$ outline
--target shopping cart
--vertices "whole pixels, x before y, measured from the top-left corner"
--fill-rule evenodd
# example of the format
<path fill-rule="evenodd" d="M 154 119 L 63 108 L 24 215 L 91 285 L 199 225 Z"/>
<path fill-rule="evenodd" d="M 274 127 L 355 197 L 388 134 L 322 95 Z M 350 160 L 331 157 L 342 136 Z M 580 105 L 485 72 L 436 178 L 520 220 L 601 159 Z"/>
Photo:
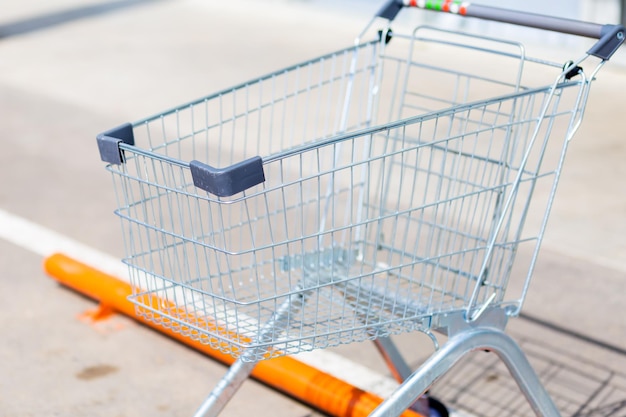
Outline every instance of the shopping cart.
<path fill-rule="evenodd" d="M 259 360 L 370 339 L 374 340 L 402 385 L 372 415 L 397 415 L 415 403 L 441 374 L 470 350 L 485 349 L 496 352 L 508 367 L 535 411 L 543 416 L 559 413 L 516 343 L 503 332 L 508 318 L 519 314 L 526 294 L 569 141 L 581 123 L 592 79 L 623 42 L 624 28 L 618 25 L 600 25 L 482 6 L 458 1 L 388 1 L 350 47 L 270 74 L 136 122 L 120 126 L 98 136 L 99 151 L 114 179 L 131 275 L 137 313 L 238 358 L 196 414 L 218 414 Z M 389 25 L 404 6 L 413 6 L 599 39 L 583 57 L 566 63 L 530 58 L 520 43 L 422 26 L 407 34 L 392 32 Z M 389 336 L 414 331 L 424 332 L 434 340 L 436 351 L 417 371 L 411 372 Z M 434 331 L 448 336 L 440 347 Z M 581 66 L 594 66 L 588 75 Z"/>

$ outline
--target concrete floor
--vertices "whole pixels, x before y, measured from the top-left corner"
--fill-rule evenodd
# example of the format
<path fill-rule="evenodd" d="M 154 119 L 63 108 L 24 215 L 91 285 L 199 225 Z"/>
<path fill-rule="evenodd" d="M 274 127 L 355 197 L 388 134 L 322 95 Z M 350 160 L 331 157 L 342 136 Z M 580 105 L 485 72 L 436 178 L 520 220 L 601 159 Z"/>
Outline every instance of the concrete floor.
<path fill-rule="evenodd" d="M 278 1 L 232 3 L 194 0 L 139 2 L 135 5 L 18 34 L 13 23 L 45 13 L 99 4 L 89 0 L 66 0 L 54 2 L 8 0 L 0 17 L 0 164 L 0 210 L 12 213 L 119 259 L 122 255 L 121 232 L 113 211 L 115 200 L 111 184 L 97 153 L 95 134 L 124 122 L 135 120 L 219 89 L 351 43 L 364 22 L 361 12 L 348 17 L 325 12 L 306 2 Z M 538 324 L 523 318 L 511 321 L 510 333 L 529 346 L 529 354 L 564 414 L 597 416 L 626 415 L 626 315 L 622 314 L 626 300 L 626 175 L 626 117 L 626 70 L 622 56 L 601 71 L 592 91 L 585 120 L 571 148 L 524 313 L 548 323 Z M 41 271 L 42 256 L 0 239 L 0 325 L 6 332 L 0 348 L 0 416 L 97 416 L 190 415 L 226 368 L 119 315 L 93 326 L 77 318 L 94 303 L 56 284 Z M 449 404 L 477 415 L 527 415 L 523 406 L 516 407 L 508 392 L 494 391 L 494 384 L 504 390 L 503 377 L 479 371 L 472 384 L 464 386 L 462 377 L 473 368 L 496 370 L 482 358 L 471 358 L 457 372 L 445 377 L 432 391 Z M 255 382 L 247 382 L 223 415 L 313 416 L 318 413 Z M 385 375 L 386 370 L 369 345 L 356 344 L 334 350 Z M 410 334 L 397 339 L 413 365 L 417 365 L 424 355 Z M 495 393 L 488 399 L 478 395 L 485 390 Z"/>

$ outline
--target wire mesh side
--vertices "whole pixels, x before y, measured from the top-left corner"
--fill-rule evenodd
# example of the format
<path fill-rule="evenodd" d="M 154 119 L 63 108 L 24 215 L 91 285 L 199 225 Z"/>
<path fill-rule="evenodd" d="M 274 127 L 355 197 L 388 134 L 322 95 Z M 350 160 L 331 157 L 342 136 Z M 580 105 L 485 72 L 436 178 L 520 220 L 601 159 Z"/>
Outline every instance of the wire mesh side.
<path fill-rule="evenodd" d="M 447 109 L 457 105 L 518 92 L 521 87 L 522 71 L 527 62 L 520 45 L 502 41 L 458 34 L 425 27 L 418 29 L 413 36 L 395 35 L 389 44 L 372 41 L 301 63 L 186 104 L 134 123 L 135 142 L 137 147 L 156 156 L 170 157 L 180 161 L 198 160 L 215 167 L 228 166 L 254 156 L 268 157 L 339 134 L 369 127 L 373 124 L 381 125 L 425 113 Z M 483 59 L 492 60 L 494 70 L 486 74 L 482 65 L 475 64 Z"/>
<path fill-rule="evenodd" d="M 374 41 L 342 50 L 305 62 L 278 71 L 134 123 L 135 143 L 144 150 L 183 161 L 198 160 L 215 167 L 225 167 L 251 157 L 272 155 L 323 138 L 334 136 L 341 132 L 367 127 L 371 124 L 371 111 L 373 76 L 377 69 L 378 42 Z"/>

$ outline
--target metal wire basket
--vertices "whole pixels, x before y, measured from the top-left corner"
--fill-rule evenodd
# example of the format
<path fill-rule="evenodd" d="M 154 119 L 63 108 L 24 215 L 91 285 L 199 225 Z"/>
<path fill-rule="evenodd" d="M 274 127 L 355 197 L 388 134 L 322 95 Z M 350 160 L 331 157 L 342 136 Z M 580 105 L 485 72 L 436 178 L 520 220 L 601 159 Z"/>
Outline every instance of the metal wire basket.
<path fill-rule="evenodd" d="M 424 28 L 409 36 L 396 35 L 390 44 L 375 40 L 291 67 L 118 129 L 134 137 L 134 145 L 120 145 L 124 163 L 107 166 L 115 176 L 120 205 L 117 214 L 123 218 L 138 312 L 237 356 L 248 347 L 262 348 L 250 360 L 341 344 L 406 331 L 431 328 L 433 316 L 461 309 L 473 314 L 485 306 L 507 304 L 517 309 L 525 297 L 505 298 L 513 261 L 520 245 L 538 246 L 544 222 L 524 228 L 535 188 L 552 186 L 560 171 L 561 153 L 547 155 L 548 143 L 562 147 L 575 128 L 585 103 L 587 80 L 579 76 L 536 88 L 520 84 L 526 67 L 549 65 L 526 58 L 520 45 Z M 440 48 L 490 55 L 509 68 L 495 76 L 467 65 L 441 63 L 417 49 L 427 46 L 445 58 Z M 545 213 L 552 194 L 540 209 Z"/>
<path fill-rule="evenodd" d="M 406 36 L 383 29 L 375 39 L 293 66 L 99 135 L 100 152 L 114 177 L 127 252 L 138 313 L 247 362 L 416 330 L 428 332 L 448 325 L 450 317 L 461 315 L 470 323 L 490 308 L 516 316 L 524 300 L 568 143 L 582 119 L 591 80 L 608 57 L 595 50 L 601 61 L 589 77 L 578 65 L 589 56 L 565 65 L 527 57 L 521 44 L 422 26 Z M 392 0 L 378 17 L 391 18 L 402 5 Z M 470 8 L 452 1 L 456 11 L 467 14 Z M 520 251 L 530 255 L 514 262 Z"/>

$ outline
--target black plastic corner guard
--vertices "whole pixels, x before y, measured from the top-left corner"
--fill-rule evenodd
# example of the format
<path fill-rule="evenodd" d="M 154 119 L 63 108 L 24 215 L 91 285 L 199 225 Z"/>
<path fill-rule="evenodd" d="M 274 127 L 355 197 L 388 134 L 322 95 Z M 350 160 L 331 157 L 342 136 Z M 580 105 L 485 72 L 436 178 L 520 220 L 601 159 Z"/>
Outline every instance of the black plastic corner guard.
<path fill-rule="evenodd" d="M 119 147 L 119 143 L 122 142 L 130 145 L 134 145 L 134 137 L 132 125 L 129 123 L 125 124 L 97 135 L 97 141 L 101 159 L 102 161 L 118 165 L 124 163 L 124 156 Z"/>
<path fill-rule="evenodd" d="M 394 20 L 397 15 L 402 9 L 404 7 L 402 2 L 398 0 L 390 0 L 377 12 L 376 16 L 392 21 Z"/>
<path fill-rule="evenodd" d="M 189 164 L 193 180 L 195 186 L 219 197 L 228 197 L 264 182 L 265 178 L 262 161 L 261 157 L 257 156 L 225 168 L 215 168 L 198 161 L 194 160 Z"/>

